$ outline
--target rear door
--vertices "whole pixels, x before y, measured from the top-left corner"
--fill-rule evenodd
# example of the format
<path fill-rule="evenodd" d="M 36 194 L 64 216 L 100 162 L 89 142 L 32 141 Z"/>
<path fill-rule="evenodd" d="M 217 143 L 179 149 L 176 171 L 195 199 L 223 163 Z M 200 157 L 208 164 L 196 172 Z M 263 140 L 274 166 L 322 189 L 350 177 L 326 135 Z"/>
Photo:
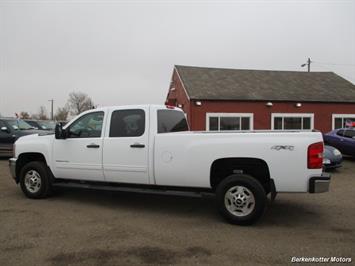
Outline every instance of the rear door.
<path fill-rule="evenodd" d="M 344 131 L 344 136 L 343 145 L 344 153 L 348 155 L 355 155 L 355 130 L 350 129 Z"/>
<path fill-rule="evenodd" d="M 341 129 L 336 132 L 336 135 L 332 136 L 330 136 L 327 140 L 328 144 L 335 147 L 341 151 L 343 153 L 345 153 L 345 147 L 344 142 L 345 138 L 344 135 L 344 131 L 345 130 Z"/>
<path fill-rule="evenodd" d="M 104 139 L 103 160 L 103 165 L 105 180 L 112 182 L 132 183 L 139 184 L 149 184 L 148 159 L 148 151 L 149 145 L 148 141 L 149 133 L 149 108 L 145 107 L 132 109 L 117 109 L 113 110 L 108 121 L 107 133 Z"/>

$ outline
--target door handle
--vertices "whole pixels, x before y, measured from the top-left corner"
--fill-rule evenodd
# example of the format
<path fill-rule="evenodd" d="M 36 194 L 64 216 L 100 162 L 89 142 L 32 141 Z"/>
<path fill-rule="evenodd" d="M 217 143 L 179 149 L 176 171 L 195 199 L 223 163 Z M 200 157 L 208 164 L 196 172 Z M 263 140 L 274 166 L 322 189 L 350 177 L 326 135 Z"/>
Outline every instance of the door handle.
<path fill-rule="evenodd" d="M 131 144 L 130 147 L 133 148 L 143 148 L 146 146 L 144 144 L 138 143 L 133 143 L 135 144 Z"/>
<path fill-rule="evenodd" d="M 98 148 L 101 146 L 93 143 L 86 146 L 88 148 Z"/>

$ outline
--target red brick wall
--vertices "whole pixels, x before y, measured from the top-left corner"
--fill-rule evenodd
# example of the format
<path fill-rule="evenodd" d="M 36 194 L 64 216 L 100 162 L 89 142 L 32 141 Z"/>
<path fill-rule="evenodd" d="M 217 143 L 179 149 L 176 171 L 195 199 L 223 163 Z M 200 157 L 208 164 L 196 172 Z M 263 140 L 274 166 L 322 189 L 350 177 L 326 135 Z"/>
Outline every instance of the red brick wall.
<path fill-rule="evenodd" d="M 254 129 L 271 129 L 271 113 L 314 113 L 314 128 L 324 132 L 329 132 L 332 128 L 332 114 L 355 114 L 355 104 L 339 104 L 317 103 L 302 103 L 302 107 L 299 108 L 295 107 L 296 102 L 273 102 L 273 107 L 267 107 L 265 102 L 247 102 L 225 101 L 202 101 L 202 106 L 192 106 L 193 125 L 190 127 L 194 130 L 206 130 L 206 113 L 210 112 L 239 113 L 254 113 Z"/>
<path fill-rule="evenodd" d="M 206 130 L 206 113 L 220 112 L 221 113 L 254 113 L 254 129 L 271 129 L 271 113 L 314 113 L 314 128 L 326 133 L 332 129 L 332 114 L 355 114 L 355 104 L 329 103 L 309 103 L 301 102 L 302 106 L 299 108 L 295 107 L 296 102 L 273 102 L 273 107 L 267 107 L 266 105 L 267 101 L 259 102 L 233 101 L 202 101 L 202 106 L 196 106 L 194 101 L 190 102 L 187 97 L 177 73 L 174 71 L 172 79 L 173 80 L 172 87 L 175 87 L 175 91 L 168 94 L 167 102 L 174 103 L 176 98 L 176 104 L 183 104 L 183 110 L 187 113 L 190 126 L 192 130 Z"/>

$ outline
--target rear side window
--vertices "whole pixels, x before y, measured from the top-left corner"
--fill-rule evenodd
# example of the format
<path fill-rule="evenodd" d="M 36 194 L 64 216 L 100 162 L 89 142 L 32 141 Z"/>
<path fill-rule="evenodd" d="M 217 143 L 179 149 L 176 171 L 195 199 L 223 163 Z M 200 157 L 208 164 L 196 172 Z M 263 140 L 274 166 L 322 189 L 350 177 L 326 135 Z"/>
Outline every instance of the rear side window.
<path fill-rule="evenodd" d="M 128 110 L 118 110 L 113 112 L 112 114 L 110 128 L 110 132 L 109 137 L 135 137 L 142 136 L 145 131 L 145 112 L 140 109 L 132 109 Z"/>
<path fill-rule="evenodd" d="M 345 131 L 344 132 L 344 137 L 350 138 L 354 138 L 355 136 L 355 130 L 347 130 Z"/>
<path fill-rule="evenodd" d="M 158 110 L 158 133 L 167 133 L 171 132 L 188 131 L 188 125 L 184 113 L 180 111 L 168 110 Z"/>

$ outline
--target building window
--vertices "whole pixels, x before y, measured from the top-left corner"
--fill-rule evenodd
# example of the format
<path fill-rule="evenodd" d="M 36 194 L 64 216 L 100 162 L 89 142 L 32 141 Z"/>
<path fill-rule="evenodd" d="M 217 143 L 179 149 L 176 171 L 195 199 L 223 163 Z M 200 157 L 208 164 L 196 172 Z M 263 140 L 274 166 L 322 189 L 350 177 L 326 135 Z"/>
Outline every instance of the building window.
<path fill-rule="evenodd" d="M 355 114 L 333 114 L 332 117 L 332 129 L 343 128 L 347 126 L 345 125 L 349 122 L 355 122 Z"/>
<path fill-rule="evenodd" d="M 253 114 L 251 113 L 207 113 L 206 116 L 206 129 L 209 131 L 218 131 L 239 130 L 252 130 L 253 128 Z"/>
<path fill-rule="evenodd" d="M 288 113 L 273 113 L 272 116 L 271 126 L 273 130 L 309 130 L 313 129 L 314 125 L 314 114 L 302 113 L 296 113 L 292 114 Z"/>

